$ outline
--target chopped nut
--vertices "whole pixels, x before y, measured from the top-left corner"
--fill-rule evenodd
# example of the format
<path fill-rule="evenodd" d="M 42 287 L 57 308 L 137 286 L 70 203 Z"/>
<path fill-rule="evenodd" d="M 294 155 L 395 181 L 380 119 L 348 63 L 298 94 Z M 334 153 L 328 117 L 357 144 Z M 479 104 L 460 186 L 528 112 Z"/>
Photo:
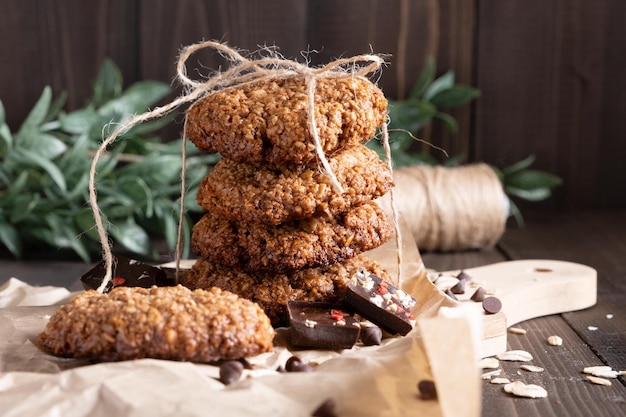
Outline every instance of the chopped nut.
<path fill-rule="evenodd" d="M 491 379 L 492 376 L 499 376 L 502 371 L 501 369 L 497 369 L 497 370 L 490 371 L 482 374 L 481 377 L 483 379 Z"/>
<path fill-rule="evenodd" d="M 491 379 L 490 383 L 493 384 L 508 384 L 512 382 L 507 378 L 501 377 L 497 377 L 499 378 L 495 378 Z"/>
<path fill-rule="evenodd" d="M 481 359 L 479 363 L 479 367 L 483 369 L 495 369 L 499 368 L 500 364 L 498 359 L 494 357 L 488 357 Z"/>
<path fill-rule="evenodd" d="M 547 397 L 547 392 L 544 388 L 537 385 L 531 384 L 525 384 L 520 381 L 516 381 L 509 384 L 503 386 L 504 391 L 520 397 L 535 398 L 543 398 Z"/>
<path fill-rule="evenodd" d="M 525 329 L 515 327 L 511 327 L 510 329 L 509 327 L 509 332 L 513 334 L 525 335 L 527 332 L 527 330 Z"/>
<path fill-rule="evenodd" d="M 526 365 L 521 365 L 520 368 L 527 371 L 536 373 L 543 372 L 544 370 L 544 368 L 538 366 L 530 365 L 524 364 Z"/>
<path fill-rule="evenodd" d="M 607 366 L 588 366 L 590 367 L 586 367 L 583 369 L 583 373 L 590 374 L 592 374 L 596 372 L 602 372 L 611 371 L 613 367 Z"/>
<path fill-rule="evenodd" d="M 597 377 L 592 375 L 588 375 L 587 374 L 586 379 L 595 384 L 607 386 L 611 386 L 612 384 L 610 380 L 603 378 Z"/>
<path fill-rule="evenodd" d="M 592 367 L 587 367 L 583 369 L 583 373 L 589 374 L 596 377 L 607 378 L 617 378 L 621 372 L 613 370 L 610 366 L 590 366 Z"/>
<path fill-rule="evenodd" d="M 549 336 L 547 340 L 548 344 L 554 346 L 561 346 L 563 342 L 563 340 L 561 337 L 554 335 L 550 336 Z"/>
<path fill-rule="evenodd" d="M 530 361 L 534 358 L 529 352 L 521 350 L 511 350 L 498 354 L 497 357 L 499 360 L 508 361 L 521 361 L 525 362 Z"/>

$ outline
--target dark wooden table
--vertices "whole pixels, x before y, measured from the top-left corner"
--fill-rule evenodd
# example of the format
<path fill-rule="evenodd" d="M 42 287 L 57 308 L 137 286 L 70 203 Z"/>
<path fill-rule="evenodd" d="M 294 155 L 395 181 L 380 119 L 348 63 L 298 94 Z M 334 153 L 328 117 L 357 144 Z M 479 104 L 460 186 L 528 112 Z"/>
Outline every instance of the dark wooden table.
<path fill-rule="evenodd" d="M 626 416 L 626 382 L 624 376 L 614 379 L 611 386 L 595 385 L 585 380 L 582 368 L 594 365 L 608 365 L 617 370 L 626 370 L 626 212 L 596 212 L 535 216 L 528 218 L 526 228 L 509 227 L 496 248 L 487 250 L 451 253 L 422 253 L 425 265 L 436 270 L 449 270 L 474 267 L 507 260 L 526 259 L 553 259 L 582 263 L 598 270 L 598 301 L 594 308 L 534 319 L 515 325 L 528 331 L 525 335 L 508 334 L 508 342 L 510 349 L 521 349 L 531 352 L 534 357 L 533 363 L 546 369 L 541 373 L 523 373 L 523 381 L 543 386 L 548 392 L 548 397 L 541 399 L 516 398 L 504 393 L 501 386 L 483 382 L 483 417 L 519 416 L 530 417 L 536 416 L 603 417 Z M 62 285 L 74 290 L 81 289 L 77 279 L 90 265 L 70 262 L 24 262 L 0 260 L 1 280 L 13 276 L 30 283 L 48 285 Z M 519 363 L 503 363 L 503 375 L 513 379 L 522 379 L 519 373 Z M 546 340 L 549 335 L 560 335 L 564 344 L 557 349 L 547 345 Z M 591 325 L 598 330 L 588 330 Z"/>

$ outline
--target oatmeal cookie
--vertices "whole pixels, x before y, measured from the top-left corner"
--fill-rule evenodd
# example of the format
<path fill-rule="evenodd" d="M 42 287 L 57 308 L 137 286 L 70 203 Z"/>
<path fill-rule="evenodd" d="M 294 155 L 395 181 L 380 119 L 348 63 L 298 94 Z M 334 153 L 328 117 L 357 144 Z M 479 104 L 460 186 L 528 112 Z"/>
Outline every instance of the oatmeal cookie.
<path fill-rule="evenodd" d="M 83 292 L 58 309 L 38 338 L 38 344 L 42 349 L 55 355 L 107 361 L 149 358 L 206 362 L 224 359 L 235 359 L 258 354 L 272 350 L 274 331 L 268 318 L 257 304 L 216 287 L 192 291 L 180 285 L 175 287 L 118 287 L 105 294 L 90 290 Z"/>
<path fill-rule="evenodd" d="M 375 261 L 362 254 L 342 262 L 323 267 L 308 268 L 289 274 L 259 273 L 249 273 L 240 269 L 223 267 L 204 259 L 198 259 L 191 269 L 181 276 L 181 284 L 192 289 L 218 287 L 258 303 L 268 316 L 274 326 L 287 325 L 287 300 L 340 302 L 344 295 L 350 278 L 355 274 L 359 267 L 364 268 L 380 277 L 389 280 L 389 274 Z"/>
<path fill-rule="evenodd" d="M 388 217 L 377 204 L 372 202 L 355 207 L 346 212 L 330 217 L 317 217 L 282 224 L 275 226 L 252 223 L 230 221 L 211 213 L 205 214 L 193 228 L 191 242 L 194 253 L 213 262 L 230 267 L 237 267 L 251 271 L 289 272 L 308 267 L 328 265 L 354 256 L 364 251 L 378 247 L 388 240 L 393 234 L 393 227 Z"/>
<path fill-rule="evenodd" d="M 205 177 L 197 193 L 198 204 L 205 210 L 230 220 L 238 220 L 253 223 L 260 223 L 276 225 L 285 222 L 323 215 L 330 216 L 345 211 L 351 207 L 382 196 L 393 186 L 393 178 L 386 164 L 381 160 L 376 152 L 363 145 L 356 145 L 334 155 L 328 161 L 344 191 L 341 195 L 334 189 L 329 178 L 317 165 L 277 166 L 266 165 L 258 166 L 236 162 L 223 157 L 209 175 Z"/>
<path fill-rule="evenodd" d="M 255 164 L 266 163 L 277 165 L 306 163 L 316 159 L 315 145 L 308 127 L 306 85 L 302 76 L 283 79 L 271 79 L 223 90 L 199 100 L 187 111 L 187 132 L 190 139 L 199 149 L 212 152 L 219 152 L 222 156 L 235 161 Z M 329 154 L 348 145 L 362 142 L 374 137 L 377 128 L 385 122 L 387 102 L 381 90 L 365 78 L 359 77 L 318 79 L 315 91 L 315 119 L 322 148 L 325 154 Z"/>

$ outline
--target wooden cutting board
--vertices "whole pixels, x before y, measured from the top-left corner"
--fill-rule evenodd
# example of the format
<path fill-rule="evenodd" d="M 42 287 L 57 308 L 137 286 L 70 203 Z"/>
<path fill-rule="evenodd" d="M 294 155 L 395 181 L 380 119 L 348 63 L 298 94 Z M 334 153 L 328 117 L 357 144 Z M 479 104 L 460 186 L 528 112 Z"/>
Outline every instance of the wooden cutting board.
<path fill-rule="evenodd" d="M 583 309 L 595 305 L 597 297 L 597 271 L 589 266 L 570 262 L 554 260 L 532 259 L 508 261 L 463 270 L 472 277 L 473 284 L 467 287 L 465 294 L 456 295 L 461 303 L 482 313 L 483 321 L 481 344 L 479 351 L 484 358 L 507 350 L 507 328 L 523 321 L 539 317 Z M 497 314 L 485 314 L 480 303 L 469 300 L 477 284 L 501 300 L 503 309 Z M 460 270 L 442 272 L 443 274 L 457 276 Z"/>

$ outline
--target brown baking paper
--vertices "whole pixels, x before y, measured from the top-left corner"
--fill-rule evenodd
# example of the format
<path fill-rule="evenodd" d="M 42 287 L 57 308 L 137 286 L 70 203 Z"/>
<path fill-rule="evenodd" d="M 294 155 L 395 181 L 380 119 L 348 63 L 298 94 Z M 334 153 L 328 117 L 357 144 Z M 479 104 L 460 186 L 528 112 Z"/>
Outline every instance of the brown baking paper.
<path fill-rule="evenodd" d="M 67 294 L 54 287 L 43 290 L 14 280 L 0 289 L 0 302 L 14 299 L 12 306 L 0 309 L 0 406 L 4 416 L 88 416 L 95 417 L 116 415 L 135 416 L 308 416 L 327 398 L 335 399 L 337 416 L 392 416 L 417 415 L 451 417 L 477 417 L 480 413 L 481 396 L 474 335 L 479 333 L 480 320 L 471 314 L 452 314 L 461 310 L 430 283 L 417 248 L 411 238 L 404 238 L 402 250 L 402 288 L 418 298 L 417 314 L 418 326 L 406 336 L 386 338 L 380 346 L 358 346 L 344 351 L 293 350 L 288 347 L 285 329 L 278 329 L 274 352 L 248 359 L 253 366 L 239 382 L 225 386 L 218 381 L 219 370 L 217 366 L 149 359 L 111 363 L 90 364 L 87 360 L 65 359 L 45 354 L 35 346 L 35 340 L 58 305 L 67 299 Z M 397 272 L 397 249 L 393 241 L 369 253 L 371 257 L 379 261 L 393 274 Z M 275 370 L 294 354 L 317 365 L 312 373 L 280 373 Z M 433 379 L 437 386 L 439 400 L 424 400 L 419 397 L 417 383 L 423 379 Z M 20 291 L 24 297 L 15 297 L 15 291 Z"/>

